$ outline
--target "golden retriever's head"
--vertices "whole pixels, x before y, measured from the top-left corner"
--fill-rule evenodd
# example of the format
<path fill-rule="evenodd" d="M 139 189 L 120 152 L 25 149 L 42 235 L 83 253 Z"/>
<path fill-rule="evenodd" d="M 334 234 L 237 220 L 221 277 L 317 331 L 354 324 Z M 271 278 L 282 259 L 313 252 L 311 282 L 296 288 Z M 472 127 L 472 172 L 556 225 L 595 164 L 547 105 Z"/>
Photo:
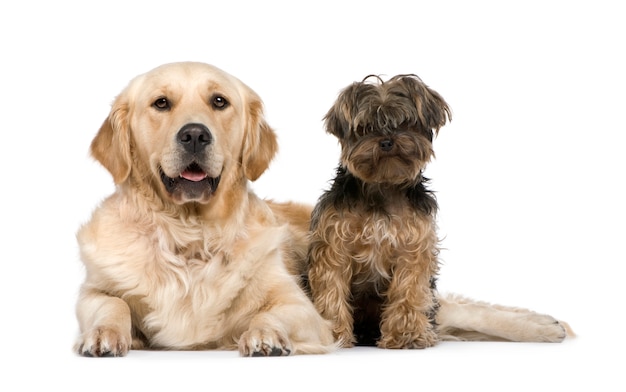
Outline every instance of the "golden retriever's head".
<path fill-rule="evenodd" d="M 113 103 L 112 108 L 91 145 L 92 154 L 112 175 L 117 185 L 128 182 L 135 186 L 151 186 L 161 197 L 179 204 L 191 202 L 208 203 L 221 187 L 245 183 L 245 179 L 256 180 L 267 168 L 277 149 L 276 136 L 264 119 L 262 103 L 258 95 L 238 79 L 209 64 L 186 62 L 166 64 L 135 78 Z"/>

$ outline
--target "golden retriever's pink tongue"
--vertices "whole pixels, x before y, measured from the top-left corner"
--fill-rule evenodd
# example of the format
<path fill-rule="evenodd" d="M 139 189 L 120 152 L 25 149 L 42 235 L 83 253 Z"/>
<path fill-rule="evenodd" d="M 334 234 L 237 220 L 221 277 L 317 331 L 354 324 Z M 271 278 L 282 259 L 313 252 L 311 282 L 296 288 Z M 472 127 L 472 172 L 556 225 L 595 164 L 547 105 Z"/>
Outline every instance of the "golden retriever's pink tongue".
<path fill-rule="evenodd" d="M 180 176 L 185 179 L 191 181 L 196 182 L 204 180 L 207 176 L 207 174 L 203 172 L 191 172 L 193 171 L 185 170 L 187 171 L 182 172 Z"/>

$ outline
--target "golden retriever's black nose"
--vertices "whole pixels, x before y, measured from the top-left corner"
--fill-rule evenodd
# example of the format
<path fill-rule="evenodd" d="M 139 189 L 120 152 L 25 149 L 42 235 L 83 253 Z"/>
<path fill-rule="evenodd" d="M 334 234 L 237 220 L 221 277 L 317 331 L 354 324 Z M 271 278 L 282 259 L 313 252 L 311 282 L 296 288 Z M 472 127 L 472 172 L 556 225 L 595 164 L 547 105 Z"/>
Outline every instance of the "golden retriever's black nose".
<path fill-rule="evenodd" d="M 183 126 L 179 131 L 177 135 L 177 140 L 185 149 L 188 153 L 196 153 L 201 151 L 212 142 L 212 136 L 208 128 L 202 124 L 194 123 L 190 123 Z"/>

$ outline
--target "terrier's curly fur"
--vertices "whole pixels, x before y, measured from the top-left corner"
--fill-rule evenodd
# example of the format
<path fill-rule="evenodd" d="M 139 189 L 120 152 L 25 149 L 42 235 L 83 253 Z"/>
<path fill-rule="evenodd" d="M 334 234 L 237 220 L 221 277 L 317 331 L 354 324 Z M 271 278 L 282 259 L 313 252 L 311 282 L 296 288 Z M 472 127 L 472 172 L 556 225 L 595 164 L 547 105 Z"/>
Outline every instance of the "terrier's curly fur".
<path fill-rule="evenodd" d="M 379 77 L 371 75 L 345 89 L 325 117 L 326 131 L 338 138 L 342 147 L 341 162 L 331 188 L 322 195 L 313 213 L 311 226 L 312 236 L 309 254 L 309 280 L 312 296 L 319 312 L 334 323 L 334 335 L 346 346 L 374 343 L 383 348 L 424 348 L 434 345 L 438 339 L 435 324 L 435 317 L 438 306 L 435 290 L 439 253 L 435 217 L 438 203 L 427 187 L 428 180 L 421 174 L 433 155 L 432 139 L 451 117 L 450 108 L 441 96 L 427 86 L 415 75 L 398 75 L 385 82 Z"/>

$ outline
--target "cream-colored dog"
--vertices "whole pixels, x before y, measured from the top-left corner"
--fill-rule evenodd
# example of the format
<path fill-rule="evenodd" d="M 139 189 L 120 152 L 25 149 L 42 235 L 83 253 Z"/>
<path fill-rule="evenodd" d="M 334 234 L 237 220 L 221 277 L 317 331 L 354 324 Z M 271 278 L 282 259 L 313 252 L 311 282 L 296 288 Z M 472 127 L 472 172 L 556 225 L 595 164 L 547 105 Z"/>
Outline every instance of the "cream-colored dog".
<path fill-rule="evenodd" d="M 91 153 L 113 176 L 118 189 L 94 211 L 91 221 L 81 228 L 77 236 L 86 273 L 77 307 L 81 335 L 76 346 L 79 353 L 88 356 L 122 356 L 131 348 L 198 349 L 237 349 L 245 356 L 327 352 L 335 346 L 328 323 L 320 317 L 294 277 L 302 271 L 294 270 L 294 262 L 303 260 L 306 249 L 305 237 L 310 211 L 296 206 L 268 204 L 248 190 L 248 181 L 257 179 L 266 169 L 277 148 L 275 135 L 264 119 L 261 99 L 239 80 L 214 67 L 199 63 L 167 64 L 134 79 L 113 103 L 111 111 L 92 143 Z M 297 227 L 287 224 L 287 218 L 301 224 Z"/>
<path fill-rule="evenodd" d="M 337 347 L 329 322 L 322 319 L 301 287 L 299 277 L 304 275 L 311 207 L 292 204 L 279 204 L 261 200 L 248 189 L 248 182 L 256 180 L 267 168 L 277 149 L 276 136 L 264 119 L 261 99 L 241 81 L 210 65 L 192 62 L 167 64 L 135 78 L 115 100 L 110 113 L 91 144 L 92 155 L 112 174 L 117 190 L 95 210 L 90 221 L 80 228 L 77 236 L 86 273 L 76 308 L 81 333 L 74 348 L 83 356 L 123 356 L 131 349 L 238 349 L 242 356 L 285 355 L 303 353 L 326 353 Z M 437 321 L 443 339 L 494 339 L 524 341 L 561 341 L 566 335 L 564 327 L 551 317 L 517 309 L 498 307 L 451 296 L 442 298 Z"/>

